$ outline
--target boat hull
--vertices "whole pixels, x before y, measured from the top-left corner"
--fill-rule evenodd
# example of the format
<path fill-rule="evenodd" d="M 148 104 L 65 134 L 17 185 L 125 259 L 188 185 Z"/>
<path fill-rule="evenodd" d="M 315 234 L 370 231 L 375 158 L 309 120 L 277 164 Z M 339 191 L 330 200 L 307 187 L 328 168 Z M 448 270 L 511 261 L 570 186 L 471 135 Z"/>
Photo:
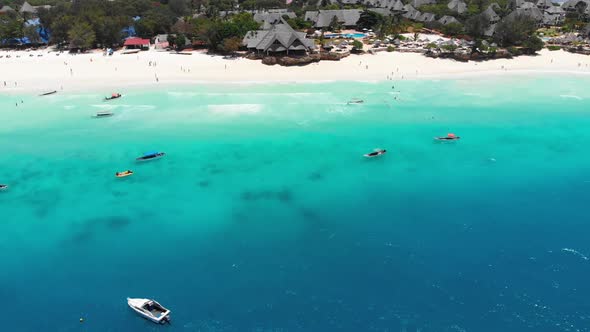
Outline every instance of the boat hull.
<path fill-rule="evenodd" d="M 383 156 L 387 151 L 380 151 L 376 153 L 372 153 L 364 154 L 363 156 L 366 158 L 375 158 Z"/>
<path fill-rule="evenodd" d="M 122 178 L 130 176 L 134 174 L 133 172 L 129 173 L 117 173 L 116 176 L 118 178 Z"/>
<path fill-rule="evenodd" d="M 161 306 L 160 304 L 153 300 L 145 299 L 134 299 L 128 298 L 128 306 L 139 315 L 143 318 L 158 324 L 162 324 L 166 323 L 170 321 L 170 310 L 163 308 L 166 310 L 161 316 L 157 317 L 150 315 L 144 311 L 140 309 L 146 303 L 151 301 Z"/>
<path fill-rule="evenodd" d="M 97 114 L 92 116 L 95 118 L 103 118 L 110 117 L 114 115 L 113 113 L 107 113 L 109 114 L 104 113 L 106 114 Z"/>
<path fill-rule="evenodd" d="M 139 162 L 144 162 L 161 159 L 161 158 L 165 156 L 165 153 L 160 153 L 157 155 L 149 158 L 143 157 L 136 158 L 136 161 Z"/>

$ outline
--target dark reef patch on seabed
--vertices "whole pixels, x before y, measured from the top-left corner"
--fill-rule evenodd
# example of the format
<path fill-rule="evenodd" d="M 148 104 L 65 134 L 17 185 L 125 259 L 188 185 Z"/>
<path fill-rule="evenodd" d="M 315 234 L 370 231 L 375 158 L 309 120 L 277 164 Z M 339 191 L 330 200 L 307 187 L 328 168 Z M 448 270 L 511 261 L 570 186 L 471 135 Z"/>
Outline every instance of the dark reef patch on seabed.
<path fill-rule="evenodd" d="M 32 194 L 22 197 L 21 200 L 28 205 L 33 207 L 33 210 L 36 216 L 40 219 L 46 218 L 48 214 L 52 211 L 57 204 L 61 198 L 59 193 L 52 190 L 42 189 L 33 191 Z"/>
<path fill-rule="evenodd" d="M 18 180 L 16 181 L 24 181 L 22 182 L 29 181 L 40 177 L 44 174 L 43 173 L 42 171 L 27 169 L 23 169 L 21 172 L 20 177 L 16 179 Z"/>
<path fill-rule="evenodd" d="M 324 177 L 324 175 L 319 171 L 314 171 L 308 175 L 308 179 L 311 181 L 319 181 L 323 179 Z"/>
<path fill-rule="evenodd" d="M 74 232 L 74 233 L 66 242 L 77 244 L 87 241 L 93 238 L 96 232 L 100 230 L 100 228 L 105 228 L 113 232 L 121 230 L 126 227 L 131 223 L 131 219 L 127 217 L 123 216 L 111 216 L 107 217 L 99 217 L 86 219 L 79 223 L 79 230 Z"/>
<path fill-rule="evenodd" d="M 201 180 L 203 181 L 199 181 L 197 184 L 199 187 L 204 188 L 209 187 L 211 184 L 211 182 L 207 180 Z"/>
<path fill-rule="evenodd" d="M 293 200 L 293 196 L 292 191 L 286 188 L 282 188 L 284 189 L 274 191 L 270 190 L 250 191 L 243 191 L 240 196 L 243 201 L 248 201 L 269 200 L 277 200 L 284 203 L 288 203 Z"/>
<path fill-rule="evenodd" d="M 215 175 L 225 173 L 225 170 L 219 167 L 215 164 L 208 164 L 200 168 L 204 172 L 206 172 L 212 175 Z"/>

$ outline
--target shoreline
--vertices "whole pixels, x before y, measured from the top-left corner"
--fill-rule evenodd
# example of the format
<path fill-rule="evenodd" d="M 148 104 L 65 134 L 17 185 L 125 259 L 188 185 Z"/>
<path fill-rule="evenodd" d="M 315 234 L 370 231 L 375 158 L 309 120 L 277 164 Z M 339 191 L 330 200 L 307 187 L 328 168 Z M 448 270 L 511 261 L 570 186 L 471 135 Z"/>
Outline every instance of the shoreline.
<path fill-rule="evenodd" d="M 56 52 L 40 51 L 0 51 L 0 55 L 12 54 L 12 58 L 0 57 L 0 94 L 16 94 L 39 93 L 56 90 L 60 93 L 100 90 L 109 90 L 104 92 L 124 91 L 127 86 L 135 88 L 182 85 L 227 84 L 306 84 L 342 81 L 375 82 L 414 80 L 480 79 L 517 76 L 552 75 L 584 77 L 590 75 L 590 57 L 566 52 L 542 50 L 539 55 L 465 63 L 447 59 L 433 59 L 417 53 L 387 53 L 352 55 L 339 61 L 324 61 L 299 67 L 266 66 L 259 61 L 242 58 L 231 59 L 195 52 L 190 56 L 179 57 L 175 54 L 153 51 L 146 51 L 131 55 L 116 54 L 108 58 L 99 53 L 93 53 L 74 55 L 63 53 L 56 57 Z"/>

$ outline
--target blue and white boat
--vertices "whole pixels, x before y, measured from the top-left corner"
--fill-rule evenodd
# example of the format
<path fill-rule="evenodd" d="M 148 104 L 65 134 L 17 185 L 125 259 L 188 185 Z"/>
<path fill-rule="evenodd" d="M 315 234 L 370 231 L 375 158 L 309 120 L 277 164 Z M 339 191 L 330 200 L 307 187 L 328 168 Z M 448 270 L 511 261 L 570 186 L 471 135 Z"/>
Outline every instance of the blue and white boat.
<path fill-rule="evenodd" d="M 170 311 L 154 300 L 149 299 L 135 298 L 127 298 L 128 304 L 130 308 L 143 317 L 155 323 L 162 324 L 170 321 Z"/>
<path fill-rule="evenodd" d="M 154 160 L 162 158 L 165 154 L 166 153 L 162 152 L 152 151 L 154 152 L 149 152 L 144 154 L 143 156 L 136 158 L 136 161 L 147 161 Z"/>

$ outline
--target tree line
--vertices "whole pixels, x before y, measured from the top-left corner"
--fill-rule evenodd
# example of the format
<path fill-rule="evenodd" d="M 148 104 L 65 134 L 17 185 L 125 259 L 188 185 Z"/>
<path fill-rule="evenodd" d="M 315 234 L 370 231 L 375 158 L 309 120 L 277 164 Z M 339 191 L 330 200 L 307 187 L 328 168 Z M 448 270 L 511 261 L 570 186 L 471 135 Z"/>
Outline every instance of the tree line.
<path fill-rule="evenodd" d="M 42 26 L 48 29 L 51 37 L 49 42 L 55 45 L 79 49 L 114 47 L 121 45 L 127 31 L 134 30 L 138 37 L 151 38 L 158 34 L 177 34 L 171 41 L 183 48 L 186 40 L 195 40 L 203 42 L 213 51 L 232 51 L 238 48 L 247 31 L 257 29 L 259 25 L 251 14 L 245 13 L 224 17 L 220 15 L 223 9 L 231 9 L 230 0 L 158 0 L 115 0 L 111 1 L 97 0 L 55 0 L 51 9 L 38 8 L 36 14 Z M 0 15 L 0 41 L 27 37 L 33 43 L 40 42 L 37 29 L 24 23 L 34 15 L 17 13 L 23 1 L 3 1 L 0 5 L 11 5 L 16 11 Z"/>

